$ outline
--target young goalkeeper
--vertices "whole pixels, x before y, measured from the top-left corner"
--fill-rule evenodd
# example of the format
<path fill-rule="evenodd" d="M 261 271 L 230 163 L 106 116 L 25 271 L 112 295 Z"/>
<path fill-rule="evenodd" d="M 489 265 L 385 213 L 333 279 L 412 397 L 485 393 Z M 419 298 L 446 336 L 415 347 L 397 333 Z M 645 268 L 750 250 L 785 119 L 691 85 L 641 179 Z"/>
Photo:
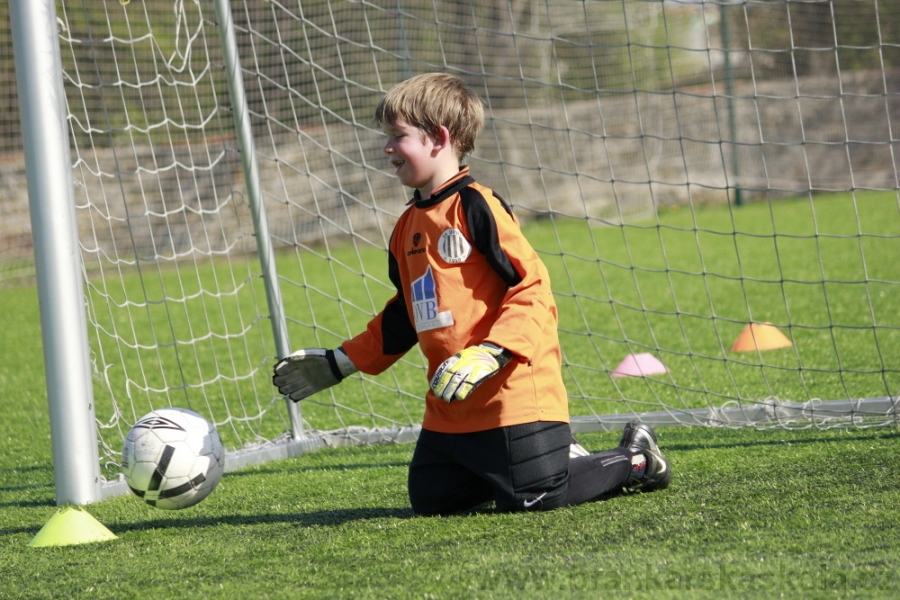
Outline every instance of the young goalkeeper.
<path fill-rule="evenodd" d="M 460 161 L 471 152 L 484 120 L 482 101 L 458 78 L 444 73 L 416 76 L 393 87 L 378 105 L 374 118 L 388 136 L 384 148 L 401 182 L 415 191 L 394 229 L 389 245 L 388 274 L 397 291 L 363 332 L 334 349 L 302 349 L 277 363 L 273 382 L 281 392 L 296 402 L 334 385 L 358 370 L 373 375 L 385 371 L 417 343 L 428 360 L 429 383 L 422 429 L 409 467 L 408 490 L 412 508 L 418 515 L 446 514 L 467 510 L 492 500 L 503 511 L 549 509 L 586 502 L 623 489 L 664 489 L 670 482 L 670 468 L 650 427 L 637 421 L 627 424 L 618 448 L 590 455 L 574 441 L 569 425 L 568 403 L 561 373 L 561 352 L 557 331 L 558 317 L 546 268 L 522 233 L 509 205 L 493 191 L 476 182 Z"/>

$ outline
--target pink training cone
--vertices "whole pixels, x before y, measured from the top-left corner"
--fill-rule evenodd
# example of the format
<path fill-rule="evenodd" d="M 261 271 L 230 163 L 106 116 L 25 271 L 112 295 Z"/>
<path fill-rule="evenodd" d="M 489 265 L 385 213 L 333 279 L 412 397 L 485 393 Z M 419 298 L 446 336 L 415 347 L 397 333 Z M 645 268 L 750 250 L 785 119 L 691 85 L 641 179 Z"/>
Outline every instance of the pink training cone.
<path fill-rule="evenodd" d="M 639 354 L 630 354 L 621 362 L 611 374 L 614 377 L 639 377 L 643 376 L 667 373 L 667 369 L 663 363 L 650 353 L 641 353 Z"/>

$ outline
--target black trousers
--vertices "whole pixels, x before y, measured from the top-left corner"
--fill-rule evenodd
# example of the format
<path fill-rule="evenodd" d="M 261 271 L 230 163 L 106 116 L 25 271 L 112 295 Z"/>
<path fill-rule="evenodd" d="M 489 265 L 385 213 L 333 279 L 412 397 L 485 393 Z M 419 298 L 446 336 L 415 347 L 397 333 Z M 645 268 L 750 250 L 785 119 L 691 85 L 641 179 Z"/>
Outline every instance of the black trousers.
<path fill-rule="evenodd" d="M 623 447 L 569 460 L 569 447 L 573 439 L 568 423 L 550 422 L 537 422 L 472 433 L 451 434 L 422 430 L 409 468 L 408 489 L 413 511 L 421 515 L 450 514 L 470 509 L 492 500 L 500 511 L 546 510 L 586 502 L 621 489 L 630 476 L 632 453 Z"/>

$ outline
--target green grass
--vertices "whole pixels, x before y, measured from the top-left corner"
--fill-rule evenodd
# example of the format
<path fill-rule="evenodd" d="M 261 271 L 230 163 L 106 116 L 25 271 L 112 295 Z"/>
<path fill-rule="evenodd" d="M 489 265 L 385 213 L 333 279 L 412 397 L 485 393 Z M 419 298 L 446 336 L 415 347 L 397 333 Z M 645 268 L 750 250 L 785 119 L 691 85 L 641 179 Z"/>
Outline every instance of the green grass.
<path fill-rule="evenodd" d="M 217 490 L 197 507 L 173 513 L 151 508 L 132 496 L 114 498 L 88 507 L 90 512 L 118 537 L 110 542 L 34 549 L 27 544 L 56 511 L 36 293 L 32 287 L 6 288 L 0 298 L 5 321 L 0 337 L 0 525 L 0 598 L 397 598 L 804 597 L 896 597 L 900 586 L 900 461 L 898 429 L 768 431 L 677 428 L 660 430 L 661 445 L 673 464 L 672 487 L 652 494 L 622 496 L 547 513 L 498 515 L 487 509 L 448 518 L 413 517 L 404 490 L 412 445 L 334 449 L 226 474 Z M 732 217 L 726 210 L 675 211 L 660 218 L 666 228 L 596 229 L 588 239 L 602 250 L 588 262 L 594 270 L 593 298 L 615 291 L 620 302 L 597 311 L 600 325 L 614 307 L 631 338 L 666 327 L 666 314 L 634 317 L 642 303 L 674 303 L 657 292 L 660 281 L 697 267 L 696 239 L 719 275 L 708 277 L 710 289 L 734 284 L 722 277 L 744 251 L 761 260 L 755 279 L 789 271 L 798 282 L 824 268 L 828 279 L 859 276 L 859 253 L 839 238 L 808 238 L 810 204 L 784 203 L 773 222 L 764 205 L 749 206 Z M 880 320 L 896 326 L 897 253 L 892 238 L 856 237 L 854 244 L 875 244 L 866 267 L 884 281 L 885 305 L 874 307 Z M 537 225 L 528 231 L 554 261 L 581 262 L 566 223 L 561 243 Z M 754 245 L 773 245 L 774 238 L 748 236 L 767 221 L 787 235 L 777 242 L 793 245 L 789 270 Z M 796 330 L 800 351 L 761 357 L 773 380 L 782 377 L 774 366 L 821 359 Z M 733 306 L 734 322 L 723 318 L 730 294 L 711 292 L 693 304 L 696 312 L 713 297 L 722 337 L 735 333 L 743 298 Z M 854 227 L 841 202 L 816 204 L 820 230 Z M 897 234 L 896 210 L 887 199 L 865 223 L 865 232 Z M 615 392 L 638 399 L 654 384 L 662 398 L 674 388 L 669 382 L 626 381 Z M 585 434 L 580 441 L 593 451 L 616 445 L 617 433 Z M 857 293 L 836 283 L 832 311 Z M 608 325 L 595 331 L 597 344 L 617 345 Z M 807 254 L 816 243 L 833 245 L 821 263 Z M 717 337 L 702 328 L 687 339 L 704 349 L 704 336 Z M 887 348 L 889 374 L 895 378 L 897 348 Z M 805 301 L 798 288 L 787 295 L 791 306 Z M 786 390 L 797 383 L 795 369 L 783 376 Z M 629 250 L 639 270 L 620 267 Z M 703 385 L 725 387 L 712 370 Z M 675 369 L 676 384 L 688 389 L 685 372 Z M 666 278 L 649 269 L 659 264 L 669 265 Z M 683 236 L 692 243 L 665 242 Z M 566 279 L 555 278 L 565 295 Z M 597 376 L 597 386 L 614 385 Z M 844 259 L 831 259 L 843 247 Z M 745 281 L 748 290 L 762 281 Z"/>
<path fill-rule="evenodd" d="M 773 396 L 793 402 L 896 395 L 900 386 L 900 280 L 900 213 L 894 193 L 831 196 L 750 204 L 734 211 L 722 206 L 669 210 L 654 221 L 621 227 L 589 227 L 584 221 L 557 221 L 555 229 L 537 224 L 527 230 L 550 267 L 561 313 L 561 337 L 569 366 L 570 390 L 583 389 L 584 402 L 573 401 L 572 412 L 611 412 L 623 398 L 637 405 L 695 408 L 718 405 L 730 398 L 754 401 Z M 793 347 L 760 353 L 737 353 L 729 348 L 750 321 L 775 323 L 793 342 Z M 600 369 L 613 369 L 628 352 L 652 352 L 670 369 L 667 375 L 641 380 L 610 380 Z"/>
<path fill-rule="evenodd" d="M 56 511 L 35 304 L 26 302 L 5 308 L 12 318 L 4 330 L 0 378 L 7 393 L 0 400 L 0 563 L 5 577 L 0 598 L 88 597 L 439 597 L 578 597 L 659 595 L 660 590 L 737 596 L 743 590 L 792 596 L 887 596 L 897 590 L 900 458 L 896 428 L 858 431 L 745 431 L 686 429 L 663 430 L 659 435 L 676 473 L 671 489 L 653 494 L 626 496 L 545 514 L 499 515 L 484 511 L 451 518 L 414 518 L 405 497 L 405 469 L 412 447 L 396 446 L 331 450 L 226 475 L 216 493 L 195 508 L 171 513 L 153 509 L 129 495 L 92 506 L 89 511 L 119 537 L 114 542 L 54 548 L 31 548 L 26 545 Z M 616 444 L 616 434 L 591 434 L 581 440 L 594 451 Z"/>
<path fill-rule="evenodd" d="M 36 425 L 4 420 L 0 466 L 0 561 L 5 576 L 0 598 L 213 598 L 450 598 L 747 597 L 891 597 L 900 589 L 898 542 L 900 523 L 900 460 L 897 429 L 826 432 L 672 429 L 660 431 L 661 442 L 672 462 L 674 478 L 670 489 L 650 494 L 628 495 L 546 513 L 498 514 L 485 510 L 447 518 L 414 518 L 408 507 L 404 486 L 411 446 L 334 449 L 225 475 L 218 489 L 200 505 L 177 513 L 157 510 L 128 495 L 90 506 L 88 511 L 118 536 L 114 541 L 73 546 L 33 548 L 26 545 L 55 512 L 47 439 Z M 581 440 L 594 451 L 616 444 L 615 434 L 590 434 Z"/>

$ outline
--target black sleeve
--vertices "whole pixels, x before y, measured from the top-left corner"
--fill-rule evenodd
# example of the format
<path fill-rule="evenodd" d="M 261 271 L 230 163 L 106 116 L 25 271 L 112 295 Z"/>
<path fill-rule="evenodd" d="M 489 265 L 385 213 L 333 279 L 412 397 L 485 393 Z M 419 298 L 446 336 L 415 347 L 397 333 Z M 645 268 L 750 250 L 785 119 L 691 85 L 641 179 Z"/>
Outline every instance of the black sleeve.
<path fill-rule="evenodd" d="M 383 311 L 382 326 L 383 351 L 385 355 L 403 354 L 410 350 L 418 341 L 416 330 L 409 317 L 409 313 L 405 303 L 405 297 L 401 288 L 398 263 L 393 253 L 389 253 L 389 263 L 388 270 L 389 278 L 397 290 L 397 296 L 386 305 Z"/>
<path fill-rule="evenodd" d="M 483 196 L 477 191 L 467 186 L 460 193 L 463 210 L 472 240 L 473 246 L 486 257 L 487 262 L 509 287 L 516 285 L 521 282 L 522 276 L 516 271 L 499 242 L 499 237 L 494 216 Z M 503 200 L 497 197 L 508 213 L 511 215 L 511 209 Z"/>

